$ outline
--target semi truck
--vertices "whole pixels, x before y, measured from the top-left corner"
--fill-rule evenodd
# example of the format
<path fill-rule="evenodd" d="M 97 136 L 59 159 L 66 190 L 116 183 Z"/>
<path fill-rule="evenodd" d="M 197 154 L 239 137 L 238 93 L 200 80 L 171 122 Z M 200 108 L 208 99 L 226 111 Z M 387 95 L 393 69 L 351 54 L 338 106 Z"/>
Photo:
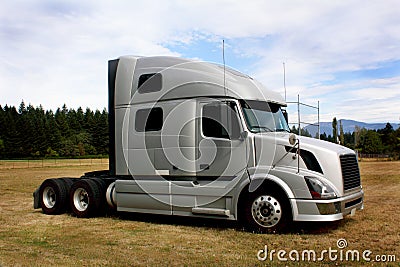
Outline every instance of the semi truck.
<path fill-rule="evenodd" d="M 357 156 L 355 152 L 341 145 L 293 134 L 288 125 L 285 101 L 279 93 L 269 90 L 253 78 L 223 65 L 180 58 L 159 56 L 155 57 L 124 56 L 108 61 L 109 129 L 109 170 L 86 173 L 79 178 L 48 178 L 33 192 L 35 209 L 41 208 L 44 214 L 60 214 L 68 211 L 78 217 L 94 217 L 110 211 L 201 217 L 239 221 L 247 230 L 265 233 L 279 232 L 287 228 L 294 221 L 336 221 L 363 208 L 363 194 Z"/>

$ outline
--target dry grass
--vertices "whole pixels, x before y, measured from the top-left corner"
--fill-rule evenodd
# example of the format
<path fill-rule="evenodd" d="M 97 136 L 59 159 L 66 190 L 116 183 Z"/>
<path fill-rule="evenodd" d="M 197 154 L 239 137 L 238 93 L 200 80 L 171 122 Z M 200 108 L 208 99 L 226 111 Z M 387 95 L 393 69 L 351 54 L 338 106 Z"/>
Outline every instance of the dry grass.
<path fill-rule="evenodd" d="M 257 251 L 268 245 L 269 249 L 283 249 L 288 252 L 294 249 L 300 251 L 313 249 L 318 252 L 328 248 L 337 249 L 336 242 L 339 238 L 345 238 L 349 244 L 347 249 L 371 250 L 374 254 L 396 254 L 397 262 L 391 266 L 399 266 L 400 259 L 399 248 L 400 239 L 399 222 L 400 216 L 397 209 L 400 205 L 400 162 L 361 162 L 362 179 L 365 192 L 365 210 L 338 223 L 324 224 L 320 223 L 296 224 L 290 233 L 278 235 L 262 235 L 249 233 L 239 230 L 234 223 L 211 220 L 198 220 L 176 217 L 145 216 L 140 214 L 134 214 L 88 219 L 78 219 L 67 214 L 56 216 L 48 216 L 32 208 L 32 192 L 45 179 L 51 177 L 78 177 L 86 171 L 108 168 L 105 164 L 101 165 L 85 166 L 0 170 L 0 265 L 9 266 L 45 266 L 56 265 L 69 266 L 82 265 L 89 266 L 94 265 L 135 266 L 139 265 L 156 266 L 176 265 L 181 266 L 252 266 L 264 265 L 305 266 L 309 262 L 279 262 L 275 256 L 274 261 L 258 262 Z M 380 265 L 375 263 L 337 261 L 332 262 L 326 261 L 309 264 L 316 266 L 341 265 L 339 266 Z"/>

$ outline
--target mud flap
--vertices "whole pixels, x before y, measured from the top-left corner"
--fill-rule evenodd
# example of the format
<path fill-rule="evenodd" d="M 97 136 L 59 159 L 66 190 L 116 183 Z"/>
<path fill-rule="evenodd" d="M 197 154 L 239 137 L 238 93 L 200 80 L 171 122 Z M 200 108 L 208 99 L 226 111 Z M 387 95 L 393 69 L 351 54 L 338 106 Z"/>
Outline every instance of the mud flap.
<path fill-rule="evenodd" d="M 39 187 L 34 191 L 33 196 L 34 200 L 33 201 L 33 208 L 35 209 L 37 209 L 41 208 L 39 201 L 40 197 L 39 196 L 39 191 L 40 187 Z"/>

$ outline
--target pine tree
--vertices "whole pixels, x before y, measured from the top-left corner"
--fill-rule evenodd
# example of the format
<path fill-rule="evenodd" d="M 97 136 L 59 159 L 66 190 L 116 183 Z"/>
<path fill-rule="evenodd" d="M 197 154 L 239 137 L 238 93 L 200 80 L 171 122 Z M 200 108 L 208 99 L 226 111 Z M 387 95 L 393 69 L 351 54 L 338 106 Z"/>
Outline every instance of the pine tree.
<path fill-rule="evenodd" d="M 291 129 L 291 133 L 298 134 L 299 132 L 297 128 L 293 125 Z"/>
<path fill-rule="evenodd" d="M 344 131 L 343 130 L 342 120 L 340 120 L 340 143 L 341 145 L 345 145 Z"/>
<path fill-rule="evenodd" d="M 57 124 L 57 126 L 60 132 L 62 137 L 65 139 L 69 137 L 70 137 L 71 133 L 67 120 L 67 115 L 68 111 L 65 104 L 64 104 L 61 110 L 59 107 L 56 111 L 55 115 L 55 119 Z"/>
<path fill-rule="evenodd" d="M 350 132 L 346 132 L 345 134 L 344 132 L 344 145 L 349 148 L 352 149 L 356 148 L 355 147 L 355 142 L 354 140 L 355 136 L 355 132 L 351 133 Z"/>
<path fill-rule="evenodd" d="M 333 134 L 333 142 L 336 143 L 337 143 L 338 139 L 337 130 L 337 121 L 336 117 L 334 117 L 332 122 Z"/>
<path fill-rule="evenodd" d="M 377 132 L 380 136 L 384 147 L 384 151 L 387 153 L 392 153 L 393 151 L 393 144 L 397 143 L 396 142 L 396 137 L 395 139 L 393 135 L 394 131 L 393 126 L 388 122 L 385 127 L 385 128 L 377 130 Z"/>
<path fill-rule="evenodd" d="M 18 114 L 23 114 L 27 112 L 26 107 L 26 106 L 23 100 L 22 100 L 20 104 L 18 112 L 20 113 Z"/>
<path fill-rule="evenodd" d="M 45 112 L 45 128 L 46 138 L 48 146 L 46 150 L 45 156 L 52 156 L 57 155 L 60 148 L 61 142 L 61 138 L 62 140 L 61 134 L 56 122 L 55 117 L 52 111 L 52 110 Z"/>
<path fill-rule="evenodd" d="M 4 109 L 6 114 L 5 115 L 5 120 L 4 120 L 6 127 L 5 126 L 4 139 L 4 147 L 6 157 L 9 158 L 19 157 L 20 155 L 20 151 L 21 143 L 19 137 L 19 132 L 17 129 L 17 123 L 18 115 L 17 111 L 15 107 L 9 107 L 6 105 Z"/>

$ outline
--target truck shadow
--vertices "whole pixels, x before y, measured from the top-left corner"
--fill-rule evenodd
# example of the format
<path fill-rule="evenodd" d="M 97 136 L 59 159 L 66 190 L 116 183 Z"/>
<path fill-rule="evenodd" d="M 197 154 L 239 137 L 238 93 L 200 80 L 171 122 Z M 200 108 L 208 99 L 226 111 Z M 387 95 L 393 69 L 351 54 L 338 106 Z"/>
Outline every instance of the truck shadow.
<path fill-rule="evenodd" d="M 346 224 L 345 220 L 339 220 L 341 221 L 327 222 L 294 222 L 288 231 L 288 233 L 295 234 L 302 234 L 315 235 L 331 233 L 333 231 L 342 228 Z"/>
<path fill-rule="evenodd" d="M 234 221 L 223 220 L 197 217 L 190 217 L 152 214 L 132 213 L 126 213 L 123 212 L 110 216 L 123 220 L 137 221 L 155 224 L 195 227 L 199 227 L 207 229 L 213 229 L 219 231 L 228 230 L 228 229 L 246 232 L 246 230 L 238 222 Z M 315 235 L 326 234 L 343 227 L 347 223 L 349 223 L 347 219 L 333 222 L 293 222 L 288 229 L 280 234 L 302 234 Z"/>
<path fill-rule="evenodd" d="M 124 212 L 120 212 L 114 216 L 117 218 L 123 220 L 138 221 L 153 224 L 171 225 L 178 226 L 197 227 L 213 229 L 217 230 L 236 229 L 237 227 L 237 221 L 231 221 L 198 217 L 174 216 L 170 215 L 148 214 Z"/>

